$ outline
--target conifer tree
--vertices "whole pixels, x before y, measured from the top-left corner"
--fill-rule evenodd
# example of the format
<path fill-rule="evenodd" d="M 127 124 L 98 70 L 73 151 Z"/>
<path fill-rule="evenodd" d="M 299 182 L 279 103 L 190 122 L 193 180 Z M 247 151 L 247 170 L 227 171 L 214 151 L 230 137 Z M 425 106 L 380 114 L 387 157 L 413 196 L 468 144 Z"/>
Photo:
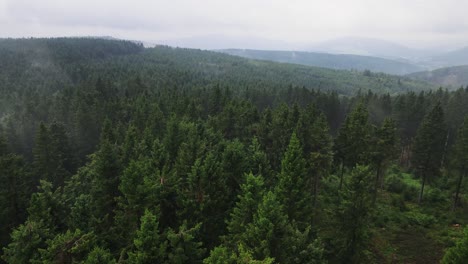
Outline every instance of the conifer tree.
<path fill-rule="evenodd" d="M 214 248 L 210 253 L 210 256 L 206 258 L 203 262 L 205 264 L 270 264 L 274 263 L 274 258 L 267 258 L 263 260 L 257 260 L 252 256 L 252 252 L 248 250 L 239 243 L 237 252 L 232 252 L 227 248 L 222 246 Z"/>
<path fill-rule="evenodd" d="M 385 170 L 385 167 L 390 160 L 395 157 L 396 151 L 396 127 L 394 122 L 392 119 L 386 118 L 383 123 L 381 127 L 377 129 L 372 143 L 372 164 L 376 172 L 374 190 L 374 201 L 376 200 L 379 183 L 383 181 L 382 176 Z"/>
<path fill-rule="evenodd" d="M 0 183 L 0 209 L 0 247 L 5 246 L 8 241 L 10 230 L 24 222 L 26 218 L 26 209 L 31 192 L 32 194 L 33 187 L 31 183 L 30 176 L 27 171 L 25 162 L 22 157 L 12 153 L 8 150 L 6 142 L 0 133 Z"/>
<path fill-rule="evenodd" d="M 101 248 L 99 247 L 95 247 L 88 255 L 86 258 L 83 262 L 85 264 L 115 264 L 116 262 L 109 251 Z"/>
<path fill-rule="evenodd" d="M 242 243 L 246 245 L 247 248 L 251 249 L 254 258 L 259 259 L 274 258 L 277 262 L 282 263 L 288 258 L 286 250 L 289 246 L 286 241 L 289 230 L 288 219 L 287 215 L 283 211 L 283 207 L 273 192 L 270 191 L 265 194 L 251 223 L 247 225 L 246 231 Z"/>
<path fill-rule="evenodd" d="M 12 231 L 11 238 L 11 242 L 3 250 L 3 254 L 2 259 L 7 263 L 34 263 L 40 262 L 41 258 L 39 250 L 47 247 L 46 240 L 50 239 L 52 235 L 50 231 L 43 223 L 30 220 L 27 221 Z"/>
<path fill-rule="evenodd" d="M 229 232 L 229 240 L 235 244 L 237 244 L 241 239 L 243 235 L 248 224 L 252 222 L 254 214 L 257 212 L 258 205 L 261 201 L 263 196 L 264 190 L 264 185 L 262 176 L 255 176 L 251 173 L 246 175 L 245 183 L 241 185 L 241 191 L 238 196 L 238 200 L 235 207 L 230 215 L 230 219 L 227 223 L 227 228 Z"/>
<path fill-rule="evenodd" d="M 347 263 L 362 263 L 364 260 L 363 250 L 367 248 L 369 236 L 369 222 L 373 207 L 372 196 L 372 192 L 373 186 L 371 169 L 367 166 L 362 166 L 358 165 L 351 173 L 349 180 L 343 191 L 343 199 L 338 212 L 338 219 L 340 219 L 340 227 L 336 236 L 341 239 L 340 252 L 341 259 Z"/>
<path fill-rule="evenodd" d="M 76 230 L 72 232 L 68 230 L 63 234 L 59 234 L 52 239 L 46 240 L 47 248 L 39 250 L 41 255 L 41 259 L 46 263 L 75 263 L 83 260 L 90 248 L 94 242 L 94 235 L 91 233 L 84 233 L 80 230 Z"/>
<path fill-rule="evenodd" d="M 298 222 L 299 223 L 307 223 L 311 220 L 312 212 L 311 182 L 307 174 L 306 162 L 303 156 L 303 151 L 300 143 L 295 133 L 293 133 L 288 147 L 281 163 L 281 171 L 278 177 L 278 183 L 275 190 L 278 200 L 282 203 L 284 210 L 290 219 Z"/>
<path fill-rule="evenodd" d="M 205 250 L 202 246 L 202 244 L 199 240 L 199 235 L 201 224 L 199 224 L 189 229 L 185 221 L 177 231 L 170 228 L 167 232 L 168 251 L 167 255 L 168 259 L 168 263 L 183 264 L 188 262 L 193 263 L 202 263 L 203 257 Z"/>
<path fill-rule="evenodd" d="M 359 164 L 367 164 L 369 161 L 369 151 L 371 135 L 371 127 L 368 121 L 368 112 L 364 104 L 361 101 L 357 106 L 349 115 L 340 129 L 338 136 L 335 141 L 335 157 L 341 161 L 340 188 L 341 189 L 343 179 L 344 167 L 352 168 Z"/>
<path fill-rule="evenodd" d="M 141 224 L 133 243 L 134 243 L 135 249 L 133 252 L 129 252 L 129 263 L 143 264 L 160 263 L 166 263 L 167 254 L 167 249 L 168 245 L 163 236 L 160 235 L 158 218 L 158 214 L 154 214 L 147 209 L 141 219 Z"/>
<path fill-rule="evenodd" d="M 440 175 L 441 164 L 444 153 L 446 136 L 446 129 L 444 121 L 444 114 L 440 103 L 437 103 L 425 117 L 420 126 L 414 141 L 413 152 L 413 166 L 417 171 L 421 179 L 421 188 L 418 201 L 420 203 L 422 202 L 424 189 L 426 182 Z"/>
<path fill-rule="evenodd" d="M 462 125 L 459 129 L 457 137 L 454 148 L 455 154 L 455 160 L 456 166 L 459 171 L 459 177 L 457 183 L 454 201 L 453 208 L 454 209 L 456 208 L 459 198 L 459 196 L 463 180 L 465 178 L 468 171 L 468 116 L 466 116 L 464 121 Z"/>

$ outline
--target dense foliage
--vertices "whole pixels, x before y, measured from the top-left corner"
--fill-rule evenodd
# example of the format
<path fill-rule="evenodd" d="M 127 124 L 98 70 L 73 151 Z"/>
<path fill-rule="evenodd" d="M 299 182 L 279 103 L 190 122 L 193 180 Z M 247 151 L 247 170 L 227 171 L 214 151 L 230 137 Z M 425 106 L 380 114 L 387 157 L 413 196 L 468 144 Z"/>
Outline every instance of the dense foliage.
<path fill-rule="evenodd" d="M 0 72 L 0 125 L 0 237 L 2 261 L 9 263 L 388 263 L 395 262 L 436 263 L 442 259 L 443 249 L 455 245 L 453 238 L 463 236 L 459 226 L 468 223 L 466 208 L 465 167 L 467 122 L 463 122 L 468 111 L 468 89 L 409 92 L 389 95 L 378 80 L 398 80 L 391 76 L 371 75 L 251 61 L 210 52 L 162 47 L 147 49 L 131 42 L 90 39 L 50 39 L 46 40 L 2 40 L 0 51 L 11 57 L 9 62 L 0 60 L 9 70 Z M 447 262 L 461 254 L 465 238 L 447 253 Z M 38 68 L 33 62 L 39 50 L 47 50 L 47 62 Z M 376 91 L 358 92 L 359 83 L 369 88 L 376 84 Z M 337 91 L 322 89 L 335 82 Z M 357 92 L 346 91 L 348 85 Z"/>

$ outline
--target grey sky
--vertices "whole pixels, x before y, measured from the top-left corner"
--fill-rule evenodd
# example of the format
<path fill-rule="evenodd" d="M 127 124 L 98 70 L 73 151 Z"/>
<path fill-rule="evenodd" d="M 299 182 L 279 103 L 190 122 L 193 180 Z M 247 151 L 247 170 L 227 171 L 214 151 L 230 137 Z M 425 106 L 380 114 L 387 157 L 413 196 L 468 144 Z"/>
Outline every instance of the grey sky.
<path fill-rule="evenodd" d="M 0 37 L 23 37 L 99 35 L 156 42 L 171 39 L 181 39 L 209 35 L 221 35 L 233 38 L 246 39 L 255 37 L 298 44 L 312 43 L 345 36 L 357 36 L 389 40 L 412 47 L 451 46 L 468 46 L 468 1 L 464 0 L 290 0 L 286 1 L 272 0 L 165 0 L 19 0 L 0 0 Z"/>

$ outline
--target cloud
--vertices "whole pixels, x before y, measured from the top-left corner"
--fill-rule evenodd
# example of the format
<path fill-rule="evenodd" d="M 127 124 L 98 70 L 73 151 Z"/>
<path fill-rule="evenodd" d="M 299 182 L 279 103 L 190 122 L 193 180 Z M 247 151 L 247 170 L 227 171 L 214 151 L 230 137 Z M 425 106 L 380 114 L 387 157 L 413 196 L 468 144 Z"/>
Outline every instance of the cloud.
<path fill-rule="evenodd" d="M 35 0 L 0 0 L 0 33 L 3 37 L 10 36 L 38 36 L 75 35 L 83 33 L 90 35 L 98 33 L 145 40 L 161 40 L 169 38 L 184 38 L 215 34 L 221 34 L 232 37 L 242 35 L 300 43 L 315 42 L 341 36 L 359 36 L 388 39 L 405 43 L 421 43 L 418 45 L 438 45 L 448 40 L 468 44 L 468 16 L 464 13 L 468 8 L 468 1 L 460 0 L 283 0 L 149 0 Z"/>

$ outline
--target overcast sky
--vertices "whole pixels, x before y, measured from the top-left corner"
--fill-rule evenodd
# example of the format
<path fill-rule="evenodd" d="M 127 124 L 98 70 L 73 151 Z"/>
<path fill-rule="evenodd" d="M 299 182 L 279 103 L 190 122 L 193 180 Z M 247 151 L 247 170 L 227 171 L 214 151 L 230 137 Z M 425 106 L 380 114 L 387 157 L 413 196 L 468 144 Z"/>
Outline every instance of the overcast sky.
<path fill-rule="evenodd" d="M 97 35 L 157 42 L 172 39 L 180 39 L 211 35 L 242 39 L 256 38 L 298 44 L 314 43 L 346 36 L 356 36 L 383 39 L 413 47 L 450 46 L 468 46 L 468 0 L 289 0 L 285 1 L 269 0 L 112 0 L 0 0 L 0 37 L 15 37 L 82 36 Z"/>

